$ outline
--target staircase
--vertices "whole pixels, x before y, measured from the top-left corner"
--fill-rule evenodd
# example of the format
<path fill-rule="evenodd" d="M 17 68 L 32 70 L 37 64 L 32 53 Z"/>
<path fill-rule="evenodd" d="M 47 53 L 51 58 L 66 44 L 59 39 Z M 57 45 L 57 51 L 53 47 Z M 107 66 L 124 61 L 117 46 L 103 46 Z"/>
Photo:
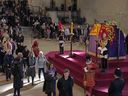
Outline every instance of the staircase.
<path fill-rule="evenodd" d="M 58 72 L 58 73 L 63 74 L 63 70 L 66 68 L 69 68 L 71 72 L 71 75 L 74 79 L 75 83 L 82 87 L 83 87 L 83 80 L 84 72 L 83 68 L 85 64 L 85 54 L 86 56 L 85 52 L 79 51 L 80 50 L 76 50 L 72 53 L 75 55 L 71 58 L 68 56 L 70 52 L 68 51 L 66 51 L 64 55 L 59 55 L 58 52 L 50 52 L 46 55 L 49 61 L 53 63 L 56 68 Z M 101 73 L 99 68 L 98 70 L 97 68 L 96 72 L 96 86 L 94 87 L 93 94 L 96 96 L 108 96 L 107 91 L 108 93 L 108 88 L 110 84 L 110 83 L 114 78 L 113 74 L 115 69 L 115 68 L 120 67 L 123 72 L 124 79 L 127 81 L 128 81 L 128 64 L 127 66 L 128 62 L 128 59 L 124 59 L 126 60 L 115 61 L 113 60 L 109 61 L 109 68 L 106 73 Z M 127 93 L 128 87 L 128 83 L 126 83 L 126 85 L 123 91 L 123 96 L 127 96 L 128 92 Z M 96 61 L 95 59 L 97 58 L 93 57 L 93 60 Z"/>

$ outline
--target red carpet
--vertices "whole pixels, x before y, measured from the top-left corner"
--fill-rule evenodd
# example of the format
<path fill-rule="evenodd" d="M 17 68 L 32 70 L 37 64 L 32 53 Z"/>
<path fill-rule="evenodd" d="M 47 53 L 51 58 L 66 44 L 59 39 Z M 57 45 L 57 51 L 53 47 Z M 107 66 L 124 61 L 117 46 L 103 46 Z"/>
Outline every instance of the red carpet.
<path fill-rule="evenodd" d="M 62 74 L 64 69 L 67 68 L 69 68 L 71 72 L 71 75 L 74 79 L 75 83 L 82 87 L 83 87 L 83 77 L 84 73 L 83 69 L 85 62 L 85 52 L 79 51 L 80 50 L 76 50 L 72 53 L 74 53 L 74 55 L 71 59 L 68 55 L 69 55 L 69 51 L 65 51 L 65 54 L 63 55 L 59 55 L 57 51 L 50 52 L 47 54 L 46 55 L 49 61 L 53 63 L 56 68 L 58 72 L 58 73 Z M 125 88 L 124 88 L 123 92 L 123 96 L 128 96 L 127 93 L 128 95 L 128 82 L 127 84 L 128 78 L 128 58 L 124 60 L 120 60 L 119 63 L 117 60 L 113 60 L 109 61 L 109 67 L 106 73 L 101 73 L 99 69 L 96 70 L 96 85 L 93 91 L 93 94 L 96 96 L 107 96 L 107 91 L 110 83 L 113 79 L 113 73 L 115 69 L 115 68 L 120 67 L 122 69 L 124 78 L 125 78 L 126 82 Z M 93 55 L 93 60 L 96 61 L 96 59 Z"/>

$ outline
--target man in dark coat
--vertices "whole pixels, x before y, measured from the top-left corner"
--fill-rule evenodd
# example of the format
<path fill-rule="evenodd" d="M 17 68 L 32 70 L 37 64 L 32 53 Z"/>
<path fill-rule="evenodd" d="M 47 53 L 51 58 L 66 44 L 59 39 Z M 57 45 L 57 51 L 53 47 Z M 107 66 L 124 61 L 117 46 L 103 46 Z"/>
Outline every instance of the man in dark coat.
<path fill-rule="evenodd" d="M 108 96 L 122 96 L 122 91 L 124 87 L 125 83 L 124 79 L 122 77 L 122 73 L 120 69 L 121 68 L 117 68 L 115 71 L 115 75 L 114 76 L 115 78 L 111 83 L 108 90 Z"/>
<path fill-rule="evenodd" d="M 13 84 L 14 92 L 14 96 L 20 96 L 20 90 L 23 86 L 23 66 L 22 68 L 23 64 L 22 66 L 22 60 L 20 56 L 21 52 L 19 55 L 18 53 L 18 57 L 14 59 L 13 64 L 12 71 L 13 77 L 14 75 Z"/>
<path fill-rule="evenodd" d="M 65 69 L 64 72 L 64 73 L 63 77 L 58 80 L 57 87 L 59 91 L 59 96 L 73 96 L 73 90 L 72 92 L 73 88 L 73 80 L 70 76 L 70 72 L 69 69 Z"/>

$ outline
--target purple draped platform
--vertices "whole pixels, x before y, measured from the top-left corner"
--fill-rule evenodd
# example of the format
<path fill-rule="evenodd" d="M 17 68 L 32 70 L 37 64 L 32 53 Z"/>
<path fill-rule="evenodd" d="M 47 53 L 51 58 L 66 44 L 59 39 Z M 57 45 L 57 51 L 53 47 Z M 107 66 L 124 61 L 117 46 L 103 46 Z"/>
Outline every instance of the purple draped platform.
<path fill-rule="evenodd" d="M 125 41 L 124 35 L 122 31 L 117 31 L 115 35 L 115 38 L 112 43 L 109 42 L 107 46 L 109 53 L 109 58 L 114 58 L 118 56 L 118 51 L 119 53 L 119 57 L 125 57 L 126 55 L 126 49 L 124 41 Z M 90 52 L 94 54 L 96 53 L 96 44 L 97 36 L 92 35 L 90 36 L 89 49 L 88 47 L 89 51 Z"/>
<path fill-rule="evenodd" d="M 46 54 L 47 57 L 49 61 L 53 63 L 56 68 L 58 72 L 58 73 L 62 74 L 64 69 L 67 68 L 69 68 L 71 72 L 71 75 L 74 79 L 75 83 L 82 87 L 83 87 L 83 78 L 84 74 L 83 67 L 85 63 L 85 54 L 86 56 L 85 52 L 77 50 L 72 53 L 74 53 L 74 57 L 71 58 L 67 55 L 71 52 L 67 51 L 66 50 L 64 55 L 59 55 L 57 51 L 50 52 Z M 109 61 L 109 67 L 106 73 L 101 73 L 99 69 L 96 70 L 96 85 L 93 91 L 93 94 L 96 96 L 108 96 L 107 93 L 108 88 L 110 83 L 114 78 L 113 73 L 115 69 L 115 68 L 120 67 L 123 72 L 125 80 L 126 80 L 126 84 L 124 89 L 123 92 L 123 96 L 128 96 L 127 93 L 128 95 L 128 82 L 127 84 L 128 78 L 128 57 L 127 59 L 119 60 L 120 61 L 114 60 Z M 93 56 L 92 55 L 94 62 L 96 58 Z"/>

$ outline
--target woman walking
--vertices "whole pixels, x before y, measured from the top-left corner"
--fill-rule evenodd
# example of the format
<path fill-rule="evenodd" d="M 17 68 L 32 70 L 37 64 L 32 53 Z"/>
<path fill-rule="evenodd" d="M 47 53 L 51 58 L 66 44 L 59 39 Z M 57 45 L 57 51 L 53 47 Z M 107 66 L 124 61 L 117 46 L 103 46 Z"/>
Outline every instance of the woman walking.
<path fill-rule="evenodd" d="M 23 66 L 22 68 L 23 65 L 21 57 L 20 58 L 21 53 L 18 53 L 18 56 L 14 59 L 12 69 L 12 73 L 14 78 L 13 79 L 13 84 L 14 92 L 14 96 L 22 96 L 20 94 L 20 90 L 23 86 Z"/>
<path fill-rule="evenodd" d="M 35 73 L 35 68 L 36 58 L 32 52 L 30 52 L 29 57 L 29 66 L 27 71 L 28 81 L 29 83 L 29 77 L 31 77 L 32 81 L 32 85 L 34 85 L 34 81 Z"/>
<path fill-rule="evenodd" d="M 38 74 L 40 80 L 41 76 L 41 70 L 43 73 L 43 75 L 45 75 L 46 65 L 47 60 L 45 56 L 41 50 L 37 59 Z"/>
<path fill-rule="evenodd" d="M 47 95 L 48 96 L 52 96 L 53 93 L 53 96 L 56 96 L 56 78 L 57 80 L 56 75 L 57 75 L 56 68 L 52 65 L 54 64 L 50 64 L 47 71 L 45 76 L 45 80 L 43 88 L 43 92 L 44 90 Z"/>

